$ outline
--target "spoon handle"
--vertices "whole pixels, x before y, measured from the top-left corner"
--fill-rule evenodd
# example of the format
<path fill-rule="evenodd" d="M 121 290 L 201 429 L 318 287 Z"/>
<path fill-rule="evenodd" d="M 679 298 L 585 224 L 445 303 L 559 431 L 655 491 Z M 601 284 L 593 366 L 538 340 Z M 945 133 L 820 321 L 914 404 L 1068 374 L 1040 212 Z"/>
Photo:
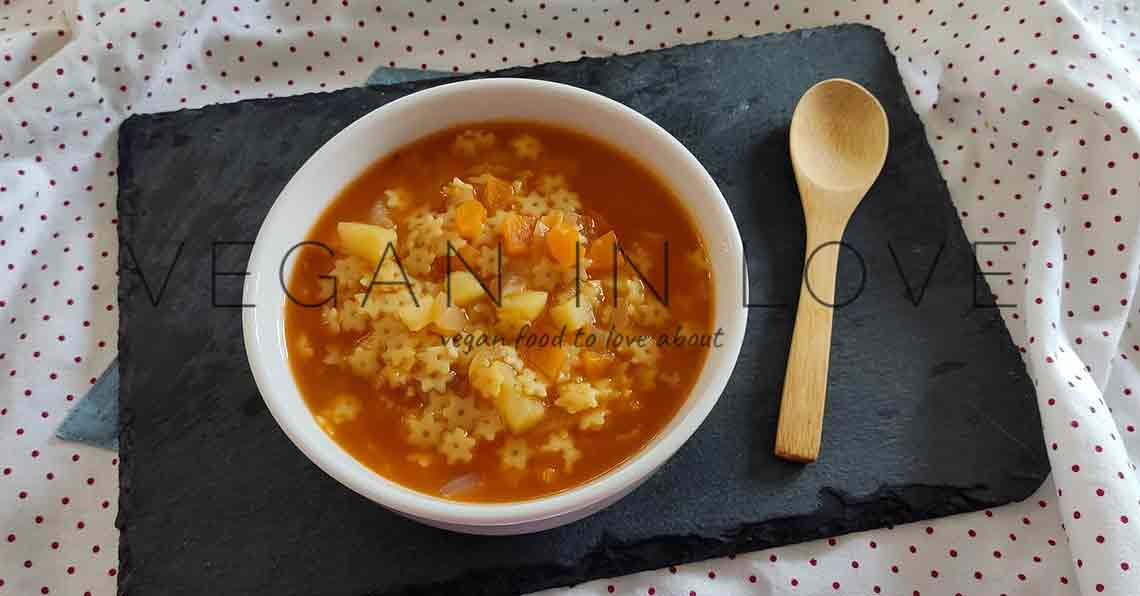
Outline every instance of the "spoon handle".
<path fill-rule="evenodd" d="M 805 265 L 790 352 L 784 382 L 774 451 L 778 457 L 795 462 L 812 462 L 818 457 L 821 442 L 822 422 L 826 398 L 831 340 L 833 308 L 839 247 L 837 243 L 842 237 L 843 225 L 820 223 L 814 225 L 808 223 Z"/>

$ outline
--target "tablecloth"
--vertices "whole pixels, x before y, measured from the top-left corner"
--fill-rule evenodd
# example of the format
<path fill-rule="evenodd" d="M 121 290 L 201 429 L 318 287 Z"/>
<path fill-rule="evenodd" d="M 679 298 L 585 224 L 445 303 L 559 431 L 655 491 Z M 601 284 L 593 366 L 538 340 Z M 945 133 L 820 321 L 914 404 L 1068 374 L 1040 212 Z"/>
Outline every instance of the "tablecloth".
<path fill-rule="evenodd" d="M 118 124 L 132 113 L 166 111 L 214 103 L 340 88 L 361 83 L 375 66 L 468 71 L 645 50 L 683 43 L 846 22 L 862 22 L 884 31 L 970 238 L 980 244 L 978 261 L 989 277 L 1007 324 L 1036 385 L 1053 474 L 1030 500 L 998 509 L 609 579 L 569 588 L 572 594 L 1005 594 L 1140 594 L 1140 486 L 1136 471 L 1140 343 L 1136 280 L 1140 274 L 1140 42 L 1140 7 L 1131 2 L 862 0 L 538 1 L 218 0 L 186 1 L 0 0 L 0 433 L 0 594 L 111 594 L 116 589 L 116 454 L 53 439 L 53 429 L 114 357 L 116 332 L 115 138 Z"/>

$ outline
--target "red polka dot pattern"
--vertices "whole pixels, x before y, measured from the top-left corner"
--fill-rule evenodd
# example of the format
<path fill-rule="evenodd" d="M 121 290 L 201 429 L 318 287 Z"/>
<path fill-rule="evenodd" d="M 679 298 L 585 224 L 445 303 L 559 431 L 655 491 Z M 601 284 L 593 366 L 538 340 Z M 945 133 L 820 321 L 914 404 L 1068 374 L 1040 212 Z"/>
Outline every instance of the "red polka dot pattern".
<path fill-rule="evenodd" d="M 1054 475 L 1030 500 L 999 509 L 578 585 L 575 594 L 754 594 L 758 593 L 991 594 L 1131 593 L 1140 556 L 1140 488 L 1136 474 L 1140 340 L 1136 312 L 1140 215 L 1140 113 L 1137 90 L 1139 11 L 1133 2 L 845 0 L 835 2 L 720 0 L 533 2 L 310 0 L 199 2 L 64 2 L 60 0 L 0 0 L 0 267 L 0 594 L 112 594 L 117 572 L 116 455 L 51 439 L 54 428 L 115 355 L 116 317 L 115 127 L 132 113 L 163 111 L 228 101 L 327 90 L 358 84 L 376 66 L 468 71 L 651 49 L 692 42 L 847 22 L 863 23 L 883 29 L 968 234 L 975 241 L 1012 243 L 979 246 L 978 258 L 992 285 L 1011 333 L 1035 381 Z"/>

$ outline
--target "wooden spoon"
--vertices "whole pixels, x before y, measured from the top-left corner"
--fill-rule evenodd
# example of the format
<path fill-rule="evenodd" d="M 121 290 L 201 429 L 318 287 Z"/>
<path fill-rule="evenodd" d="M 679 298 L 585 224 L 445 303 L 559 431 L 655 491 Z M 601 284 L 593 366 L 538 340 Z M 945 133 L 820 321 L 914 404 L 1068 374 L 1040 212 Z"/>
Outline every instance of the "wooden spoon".
<path fill-rule="evenodd" d="M 775 448 L 777 457 L 798 462 L 811 462 L 818 457 L 827 387 L 833 306 L 839 245 L 848 220 L 882 169 L 888 149 L 888 123 L 884 110 L 875 97 L 860 85 L 846 79 L 829 79 L 816 84 L 805 93 L 796 106 L 790 127 L 790 154 L 805 216 L 806 228 L 805 266 L 790 353 L 784 383 Z"/>

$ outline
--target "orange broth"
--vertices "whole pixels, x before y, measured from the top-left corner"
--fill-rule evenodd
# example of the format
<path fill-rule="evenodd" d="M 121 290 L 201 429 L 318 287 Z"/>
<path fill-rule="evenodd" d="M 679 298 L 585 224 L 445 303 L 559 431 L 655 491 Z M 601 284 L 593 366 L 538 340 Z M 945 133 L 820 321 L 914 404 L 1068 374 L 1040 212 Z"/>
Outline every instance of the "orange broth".
<path fill-rule="evenodd" d="M 335 254 L 313 246 L 300 248 L 289 284 L 291 294 L 304 303 L 317 303 L 331 294 L 329 275 L 346 246 L 338 234 L 339 222 L 371 222 L 394 228 L 401 239 L 395 244 L 402 262 L 416 262 L 404 242 L 408 219 L 427 210 L 440 214 L 446 234 L 463 238 L 447 228 L 447 211 L 470 199 L 464 185 L 450 186 L 456 177 L 471 185 L 476 202 L 461 208 L 471 212 L 481 208 L 500 220 L 514 217 L 497 211 L 516 212 L 530 232 L 526 256 L 504 257 L 503 274 L 528 288 L 527 276 L 551 269 L 550 238 L 535 213 L 546 204 L 540 189 L 563 184 L 554 202 L 576 193 L 581 205 L 564 230 L 583 238 L 581 259 L 599 238 L 611 231 L 645 276 L 642 306 L 614 306 L 613 272 L 586 270 L 601 285 L 586 333 L 595 333 L 595 345 L 567 353 L 556 378 L 519 369 L 519 376 L 546 383 L 546 397 L 525 397 L 545 412 L 540 421 L 516 433 L 507 424 L 489 439 L 477 437 L 473 422 L 447 429 L 461 449 L 410 445 L 408 416 L 463 417 L 462 408 L 476 403 L 485 423 L 504 406 L 471 386 L 469 362 L 458 356 L 451 364 L 445 391 L 424 391 L 414 380 L 419 362 L 409 369 L 410 381 L 394 387 L 386 378 L 400 376 L 385 365 L 385 348 L 360 352 L 363 361 L 376 355 L 379 371 L 371 375 L 372 363 L 359 361 L 356 369 L 344 362 L 360 345 L 375 346 L 376 320 L 366 319 L 364 330 L 330 332 L 330 319 L 344 318 L 344 307 L 330 315 L 330 305 L 342 305 L 348 293 L 338 286 L 338 297 L 318 308 L 287 302 L 284 315 L 291 368 L 301 394 L 332 438 L 363 464 L 387 478 L 423 493 L 464 501 L 497 502 L 532 499 L 581 485 L 627 461 L 668 424 L 689 394 L 704 364 L 708 347 L 659 347 L 650 367 L 632 362 L 635 353 L 608 349 L 604 343 L 612 325 L 627 339 L 644 334 L 655 344 L 663 333 L 673 337 L 682 321 L 688 331 L 711 333 L 713 289 L 705 248 L 690 216 L 663 182 L 631 156 L 584 134 L 530 122 L 494 122 L 467 125 L 428 136 L 378 160 L 341 192 L 313 226 L 306 239 L 325 243 Z M 483 297 L 463 310 L 468 323 L 493 331 L 504 325 L 490 297 Z M 556 329 L 551 307 L 574 286 L 564 281 L 548 290 L 545 310 L 529 324 L 532 329 Z M 498 197 L 477 179 L 484 172 L 509 185 L 515 201 L 529 196 L 531 215 L 523 217 L 520 204 Z M 667 323 L 649 325 L 636 322 L 662 316 L 652 289 L 664 290 L 663 239 L 669 244 Z M 434 290 L 445 278 L 447 247 L 440 241 L 437 259 L 428 271 L 416 276 Z M 598 407 L 572 412 L 555 402 L 572 390 L 597 397 Z M 510 465 L 503 446 L 520 439 L 528 456 L 522 469 Z M 418 351 L 445 341 L 429 327 L 413 333 Z M 622 288 L 638 286 L 638 275 L 618 257 Z M 542 357 L 524 345 L 517 350 L 529 370 Z M 587 429 L 587 416 L 604 408 L 604 425 Z M 550 437 L 564 432 L 574 446 L 560 451 Z M 424 414 L 430 403 L 443 404 L 447 398 L 459 406 Z M 479 233 L 498 241 L 503 238 L 485 222 Z M 494 294 L 498 281 L 493 271 L 481 276 Z M 398 189 L 399 201 L 385 200 L 389 189 Z M 505 345 L 514 346 L 516 336 L 500 335 Z M 463 270 L 463 264 L 452 258 L 453 270 Z M 349 405 L 338 411 L 335 399 Z M 431 403 L 432 394 L 448 395 Z"/>

